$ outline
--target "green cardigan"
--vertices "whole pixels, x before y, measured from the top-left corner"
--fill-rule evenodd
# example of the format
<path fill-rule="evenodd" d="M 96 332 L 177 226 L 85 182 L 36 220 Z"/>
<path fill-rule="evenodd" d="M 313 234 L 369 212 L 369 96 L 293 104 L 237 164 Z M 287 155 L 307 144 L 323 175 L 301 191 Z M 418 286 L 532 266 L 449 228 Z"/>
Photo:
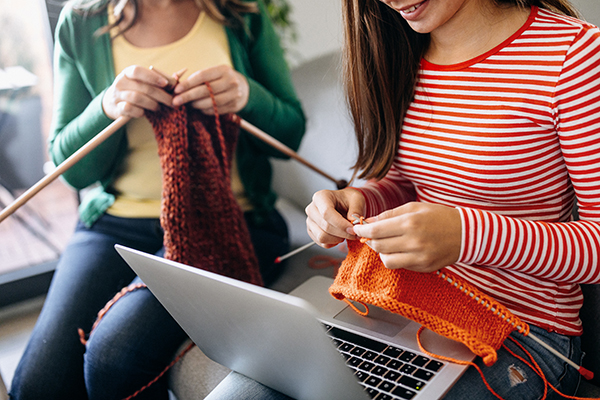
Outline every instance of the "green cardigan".
<path fill-rule="evenodd" d="M 66 6 L 62 11 L 56 28 L 54 64 L 54 103 L 52 127 L 49 142 L 49 152 L 52 160 L 57 166 L 110 124 L 112 120 L 103 113 L 102 100 L 105 91 L 113 82 L 115 74 L 109 35 L 94 36 L 94 32 L 107 24 L 107 12 L 85 17 Z M 305 117 L 294 87 L 276 34 L 260 0 L 260 13 L 244 14 L 245 28 L 241 26 L 227 26 L 226 30 L 234 68 L 247 77 L 250 89 L 248 104 L 237 115 L 266 132 L 296 151 L 305 131 Z M 98 187 L 87 191 L 79 208 L 80 219 L 89 227 L 114 203 L 115 196 L 107 190 L 120 167 L 128 146 L 125 130 L 121 129 L 63 174 L 62 179 L 78 191 L 99 183 Z M 260 224 L 260 216 L 274 208 L 276 196 L 271 187 L 272 170 L 268 157 L 287 158 L 286 156 L 245 131 L 241 131 L 236 151 L 240 177 Z"/>

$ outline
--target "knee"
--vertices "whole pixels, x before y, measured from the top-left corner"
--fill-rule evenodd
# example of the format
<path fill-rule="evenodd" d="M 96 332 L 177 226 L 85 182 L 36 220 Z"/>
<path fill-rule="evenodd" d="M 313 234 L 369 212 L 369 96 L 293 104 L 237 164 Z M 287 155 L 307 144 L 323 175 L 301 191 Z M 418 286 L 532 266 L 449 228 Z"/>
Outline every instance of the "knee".
<path fill-rule="evenodd" d="M 90 399 L 119 398 L 112 395 L 121 395 L 119 388 L 121 385 L 125 384 L 128 379 L 131 361 L 135 357 L 129 352 L 131 340 L 118 329 L 108 333 L 106 331 L 102 332 L 95 331 L 91 336 L 86 345 L 86 351 L 84 355 L 84 374 L 85 384 Z M 118 392 L 110 394 L 106 392 L 109 390 L 115 390 Z"/>

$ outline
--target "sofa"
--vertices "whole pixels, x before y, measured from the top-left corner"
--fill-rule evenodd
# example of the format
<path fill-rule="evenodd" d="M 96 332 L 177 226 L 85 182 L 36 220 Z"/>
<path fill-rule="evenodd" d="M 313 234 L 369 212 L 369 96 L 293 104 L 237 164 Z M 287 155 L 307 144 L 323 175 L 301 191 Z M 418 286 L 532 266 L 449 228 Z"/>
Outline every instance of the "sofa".
<path fill-rule="evenodd" d="M 349 180 L 351 176 L 350 168 L 356 153 L 352 124 L 347 110 L 340 78 L 340 53 L 331 53 L 306 63 L 292 71 L 292 77 L 307 116 L 307 132 L 298 152 L 300 156 L 335 178 Z M 336 189 L 335 183 L 294 160 L 274 160 L 274 187 L 279 196 L 277 206 L 289 225 L 291 249 L 295 249 L 311 241 L 306 231 L 304 208 L 310 203 L 313 193 L 322 189 Z M 209 359 L 195 347 L 170 369 L 169 377 L 172 398 L 179 400 L 203 399 L 230 371 Z M 340 248 L 324 249 L 317 246 L 313 246 L 282 262 L 282 274 L 270 288 L 286 294 L 315 274 L 333 277 L 335 261 L 341 261 L 345 254 Z M 600 397 L 600 321 L 597 317 L 600 307 L 600 285 L 584 285 L 585 304 L 582 312 L 585 334 L 582 340 L 587 355 L 584 365 L 598 376 L 591 382 L 582 382 L 578 395 L 582 397 Z M 319 268 L 311 267 L 311 263 L 318 256 L 334 261 Z"/>

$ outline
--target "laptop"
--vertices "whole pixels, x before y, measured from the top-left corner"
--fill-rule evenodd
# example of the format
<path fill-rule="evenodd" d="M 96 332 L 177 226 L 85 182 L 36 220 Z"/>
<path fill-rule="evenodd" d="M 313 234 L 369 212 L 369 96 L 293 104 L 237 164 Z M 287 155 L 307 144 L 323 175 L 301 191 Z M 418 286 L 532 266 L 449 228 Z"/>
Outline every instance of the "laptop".
<path fill-rule="evenodd" d="M 211 359 L 237 372 L 298 400 L 440 399 L 466 370 L 467 366 L 435 360 L 420 351 L 415 337 L 420 325 L 399 315 L 371 306 L 368 317 L 360 316 L 344 302 L 334 299 L 327 291 L 333 279 L 321 276 L 311 278 L 290 293 L 285 294 L 205 271 L 122 246 L 116 245 L 118 252 L 201 350 Z M 432 353 L 463 360 L 473 360 L 475 355 L 463 344 L 424 330 L 421 339 L 426 349 Z"/>

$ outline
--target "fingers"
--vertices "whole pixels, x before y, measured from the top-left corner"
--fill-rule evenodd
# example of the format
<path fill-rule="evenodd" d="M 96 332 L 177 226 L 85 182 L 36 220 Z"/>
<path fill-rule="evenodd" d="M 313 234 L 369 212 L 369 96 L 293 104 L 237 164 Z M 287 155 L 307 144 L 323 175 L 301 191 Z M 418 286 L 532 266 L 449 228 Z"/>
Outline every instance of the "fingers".
<path fill-rule="evenodd" d="M 379 254 L 386 267 L 391 268 L 402 268 L 422 272 L 431 272 L 455 263 L 460 255 L 462 230 L 459 212 L 451 207 L 422 203 L 410 203 L 368 219 L 367 224 L 354 226 L 354 232 L 360 237 L 368 238 L 367 244 Z"/>
<path fill-rule="evenodd" d="M 206 83 L 209 83 L 214 95 L 218 113 L 234 113 L 239 111 L 247 104 L 249 95 L 249 86 L 245 77 L 231 67 L 223 65 L 195 72 L 187 79 L 179 83 L 175 88 L 174 92 L 173 105 L 178 106 L 188 103 L 207 114 L 213 114 L 213 103 Z"/>
<path fill-rule="evenodd" d="M 171 107 L 172 101 L 172 96 L 163 89 L 168 85 L 168 80 L 156 72 L 143 67 L 133 65 L 126 68 L 116 77 L 113 83 L 107 90 L 103 98 L 102 105 L 107 116 L 114 119 L 120 116 L 128 116 L 136 118 L 143 116 L 146 110 L 156 111 L 161 103 Z"/>
<path fill-rule="evenodd" d="M 353 229 L 353 225 L 348 219 L 348 213 L 351 209 L 353 213 L 364 214 L 364 199 L 361 193 L 352 189 L 345 189 L 336 191 L 323 190 L 314 194 L 312 202 L 306 207 L 307 221 L 307 230 L 312 239 L 318 244 L 327 248 L 332 247 L 341 242 L 347 239 L 356 239 Z"/>

